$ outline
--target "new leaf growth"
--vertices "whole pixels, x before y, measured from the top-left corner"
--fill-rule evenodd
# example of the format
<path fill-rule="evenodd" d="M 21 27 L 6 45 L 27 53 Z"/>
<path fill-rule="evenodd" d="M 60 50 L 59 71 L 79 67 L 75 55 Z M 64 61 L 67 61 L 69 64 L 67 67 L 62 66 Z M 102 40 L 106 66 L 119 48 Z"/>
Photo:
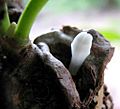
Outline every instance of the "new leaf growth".
<path fill-rule="evenodd" d="M 34 22 L 36 17 L 40 11 L 46 3 L 48 0 L 30 0 L 23 12 L 18 22 L 18 24 L 15 30 L 14 37 L 16 39 L 18 39 L 16 40 L 22 44 L 25 44 L 30 32 L 32 26 Z"/>
<path fill-rule="evenodd" d="M 5 0 L 0 0 L 0 36 L 6 35 L 5 34 L 8 29 L 10 25 L 10 22 L 8 14 L 7 4 L 6 4 Z"/>

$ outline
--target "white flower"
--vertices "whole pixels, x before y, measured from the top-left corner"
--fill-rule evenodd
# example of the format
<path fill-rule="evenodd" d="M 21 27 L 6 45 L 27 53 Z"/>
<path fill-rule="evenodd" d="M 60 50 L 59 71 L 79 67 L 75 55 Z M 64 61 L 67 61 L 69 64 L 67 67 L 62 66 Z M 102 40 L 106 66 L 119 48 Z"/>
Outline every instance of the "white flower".
<path fill-rule="evenodd" d="M 93 38 L 92 35 L 86 32 L 80 32 L 74 39 L 71 44 L 71 49 L 72 55 L 71 64 L 70 62 L 69 70 L 72 75 L 76 75 L 76 74 L 80 67 L 83 63 L 87 57 L 90 53 L 91 48 L 92 44 L 92 42 Z"/>

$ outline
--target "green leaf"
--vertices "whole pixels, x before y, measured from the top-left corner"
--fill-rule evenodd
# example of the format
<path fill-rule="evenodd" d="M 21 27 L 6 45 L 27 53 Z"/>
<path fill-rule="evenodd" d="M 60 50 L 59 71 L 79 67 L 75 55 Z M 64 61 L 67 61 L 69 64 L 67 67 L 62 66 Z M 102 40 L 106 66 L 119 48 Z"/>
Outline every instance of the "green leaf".
<path fill-rule="evenodd" d="M 30 0 L 23 12 L 18 22 L 18 24 L 15 30 L 14 37 L 17 41 L 18 39 L 18 42 L 23 43 L 23 44 L 26 43 L 27 40 L 32 26 L 34 22 L 36 17 L 40 11 L 46 3 L 48 0 Z"/>
<path fill-rule="evenodd" d="M 7 31 L 10 25 L 10 20 L 9 19 L 7 6 L 6 2 L 4 0 L 0 0 L 0 36 L 1 36 L 5 35 L 6 31 Z"/>

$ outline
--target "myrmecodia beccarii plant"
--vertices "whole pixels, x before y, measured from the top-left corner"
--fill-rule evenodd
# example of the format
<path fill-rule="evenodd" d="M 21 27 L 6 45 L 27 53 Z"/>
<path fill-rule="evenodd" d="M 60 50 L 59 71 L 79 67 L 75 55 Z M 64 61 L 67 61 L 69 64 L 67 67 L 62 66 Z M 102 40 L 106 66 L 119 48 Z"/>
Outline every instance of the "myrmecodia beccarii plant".
<path fill-rule="evenodd" d="M 18 24 L 17 24 L 14 22 L 13 21 L 10 25 L 9 15 L 8 14 L 7 4 L 5 0 L 0 0 L 1 7 L 0 8 L 0 26 L 1 24 L 0 29 L 0 36 L 2 37 L 9 38 L 8 42 L 11 38 L 14 46 L 17 46 L 17 50 L 19 47 L 20 49 L 22 45 L 23 46 L 27 44 L 30 31 L 32 26 L 34 22 L 36 17 L 40 11 L 47 2 L 49 0 L 30 0 L 24 10 L 18 21 Z M 75 50 L 75 44 L 77 48 L 79 44 L 75 43 L 79 41 L 80 41 L 84 43 L 89 39 L 85 38 L 85 36 L 89 34 L 85 34 L 83 35 L 77 35 L 75 39 L 77 39 L 71 44 L 72 58 L 71 63 L 69 69 L 71 73 L 72 74 L 76 72 L 77 72 L 78 68 L 79 68 L 80 63 L 75 64 L 74 61 L 76 62 L 74 58 L 72 57 L 77 57 L 73 54 L 75 53 L 80 54 L 74 50 L 73 51 L 73 47 Z M 81 58 L 84 60 L 80 60 L 78 61 L 82 63 L 85 59 Z M 92 40 L 90 40 L 90 45 L 91 45 Z M 79 49 L 80 53 L 81 55 L 81 49 Z M 89 47 L 88 45 L 87 48 L 91 48 L 91 46 Z M 85 56 L 85 52 L 83 55 Z M 77 69 L 76 71 L 73 70 Z M 14 45 L 15 42 L 16 45 Z M 87 50 L 90 51 L 90 50 L 91 49 Z M 76 65 L 77 67 L 77 68 L 75 67 Z M 84 42 L 83 40 L 84 38 Z M 82 44 L 84 45 L 86 44 Z M 83 49 L 82 51 L 84 51 Z M 88 56 L 87 54 L 86 56 Z M 79 39 L 81 40 L 78 40 Z"/>

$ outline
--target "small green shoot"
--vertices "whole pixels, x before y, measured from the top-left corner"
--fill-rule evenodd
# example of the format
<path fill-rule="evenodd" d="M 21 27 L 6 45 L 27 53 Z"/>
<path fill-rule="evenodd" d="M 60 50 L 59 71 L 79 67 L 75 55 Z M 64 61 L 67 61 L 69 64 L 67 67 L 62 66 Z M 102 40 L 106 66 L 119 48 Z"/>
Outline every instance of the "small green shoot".
<path fill-rule="evenodd" d="M 10 38 L 12 37 L 16 28 L 17 24 L 14 22 L 12 22 L 9 27 L 5 35 L 6 36 Z"/>
<path fill-rule="evenodd" d="M 0 0 L 0 36 L 4 36 L 10 25 L 10 22 L 8 14 L 7 4 L 6 4 L 5 0 Z"/>

